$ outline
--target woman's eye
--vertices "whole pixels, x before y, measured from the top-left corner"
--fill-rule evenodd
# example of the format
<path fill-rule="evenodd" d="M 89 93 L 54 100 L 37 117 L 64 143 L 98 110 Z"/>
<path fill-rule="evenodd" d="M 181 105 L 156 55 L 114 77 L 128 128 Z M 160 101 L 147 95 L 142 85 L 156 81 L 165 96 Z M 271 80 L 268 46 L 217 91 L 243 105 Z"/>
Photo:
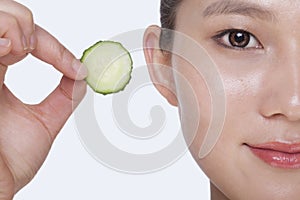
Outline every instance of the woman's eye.
<path fill-rule="evenodd" d="M 243 49 L 248 49 L 250 48 L 261 49 L 262 47 L 261 43 L 250 33 L 242 30 L 228 30 L 226 31 L 221 33 L 214 37 L 215 40 L 222 45 L 226 46 L 224 47 Z"/>

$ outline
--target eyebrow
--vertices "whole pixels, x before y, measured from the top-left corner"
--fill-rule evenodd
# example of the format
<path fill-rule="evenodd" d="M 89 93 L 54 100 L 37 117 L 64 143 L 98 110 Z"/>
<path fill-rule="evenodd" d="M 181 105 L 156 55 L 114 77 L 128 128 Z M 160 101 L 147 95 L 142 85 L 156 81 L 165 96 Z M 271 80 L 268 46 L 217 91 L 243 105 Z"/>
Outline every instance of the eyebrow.
<path fill-rule="evenodd" d="M 271 11 L 256 4 L 237 0 L 220 0 L 218 1 L 213 3 L 206 8 L 203 12 L 203 17 L 207 17 L 219 15 L 230 15 L 228 14 L 236 15 L 240 15 L 247 16 L 252 18 L 256 18 L 264 20 L 277 21 L 276 18 L 275 14 Z"/>

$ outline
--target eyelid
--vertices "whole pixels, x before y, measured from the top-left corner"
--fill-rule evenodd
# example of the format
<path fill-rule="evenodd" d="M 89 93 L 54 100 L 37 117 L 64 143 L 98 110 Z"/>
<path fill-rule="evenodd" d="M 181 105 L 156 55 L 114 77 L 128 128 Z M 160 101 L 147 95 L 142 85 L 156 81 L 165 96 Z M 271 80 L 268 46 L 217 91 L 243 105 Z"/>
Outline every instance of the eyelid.
<path fill-rule="evenodd" d="M 248 50 L 253 50 L 262 49 L 264 48 L 262 44 L 257 38 L 257 37 L 248 31 L 247 30 L 239 29 L 227 29 L 219 31 L 218 31 L 215 36 L 212 37 L 213 41 L 214 40 L 220 45 L 226 48 L 237 50 L 243 51 Z M 220 41 L 222 38 L 228 34 L 232 33 L 233 32 L 243 32 L 248 34 L 256 40 L 259 45 L 255 47 L 246 47 L 244 48 L 238 47 L 227 45 Z"/>

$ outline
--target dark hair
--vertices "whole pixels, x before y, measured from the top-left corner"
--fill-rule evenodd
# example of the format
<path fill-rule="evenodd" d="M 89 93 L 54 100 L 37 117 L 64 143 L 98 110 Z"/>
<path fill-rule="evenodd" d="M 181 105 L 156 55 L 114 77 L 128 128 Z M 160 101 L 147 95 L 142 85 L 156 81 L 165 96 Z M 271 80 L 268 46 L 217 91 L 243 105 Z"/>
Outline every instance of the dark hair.
<path fill-rule="evenodd" d="M 161 0 L 160 12 L 161 16 L 160 21 L 161 19 L 161 24 L 162 30 L 160 38 L 160 46 L 162 50 L 170 50 L 172 46 L 169 45 L 172 45 L 173 37 L 173 33 L 169 30 L 174 30 L 176 25 L 176 19 L 177 9 L 182 1 L 183 0 Z"/>
<path fill-rule="evenodd" d="M 177 10 L 178 7 L 182 0 L 161 0 L 160 15 L 161 13 L 161 24 L 162 28 L 171 29 L 175 29 L 176 14 Z"/>

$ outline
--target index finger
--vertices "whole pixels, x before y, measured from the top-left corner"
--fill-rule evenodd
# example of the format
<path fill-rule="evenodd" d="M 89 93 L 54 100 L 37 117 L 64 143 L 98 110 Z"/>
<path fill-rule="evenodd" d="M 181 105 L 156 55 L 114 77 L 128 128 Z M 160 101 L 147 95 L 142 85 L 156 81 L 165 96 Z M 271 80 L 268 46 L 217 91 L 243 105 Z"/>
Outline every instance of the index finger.
<path fill-rule="evenodd" d="M 37 25 L 36 26 L 35 31 L 37 43 L 36 44 L 36 48 L 30 53 L 35 57 L 47 63 L 52 65 L 61 72 L 67 77 L 74 80 L 83 80 L 87 75 L 87 70 L 79 60 L 75 58 L 75 56 L 67 49 L 54 37 L 49 33 Z"/>

